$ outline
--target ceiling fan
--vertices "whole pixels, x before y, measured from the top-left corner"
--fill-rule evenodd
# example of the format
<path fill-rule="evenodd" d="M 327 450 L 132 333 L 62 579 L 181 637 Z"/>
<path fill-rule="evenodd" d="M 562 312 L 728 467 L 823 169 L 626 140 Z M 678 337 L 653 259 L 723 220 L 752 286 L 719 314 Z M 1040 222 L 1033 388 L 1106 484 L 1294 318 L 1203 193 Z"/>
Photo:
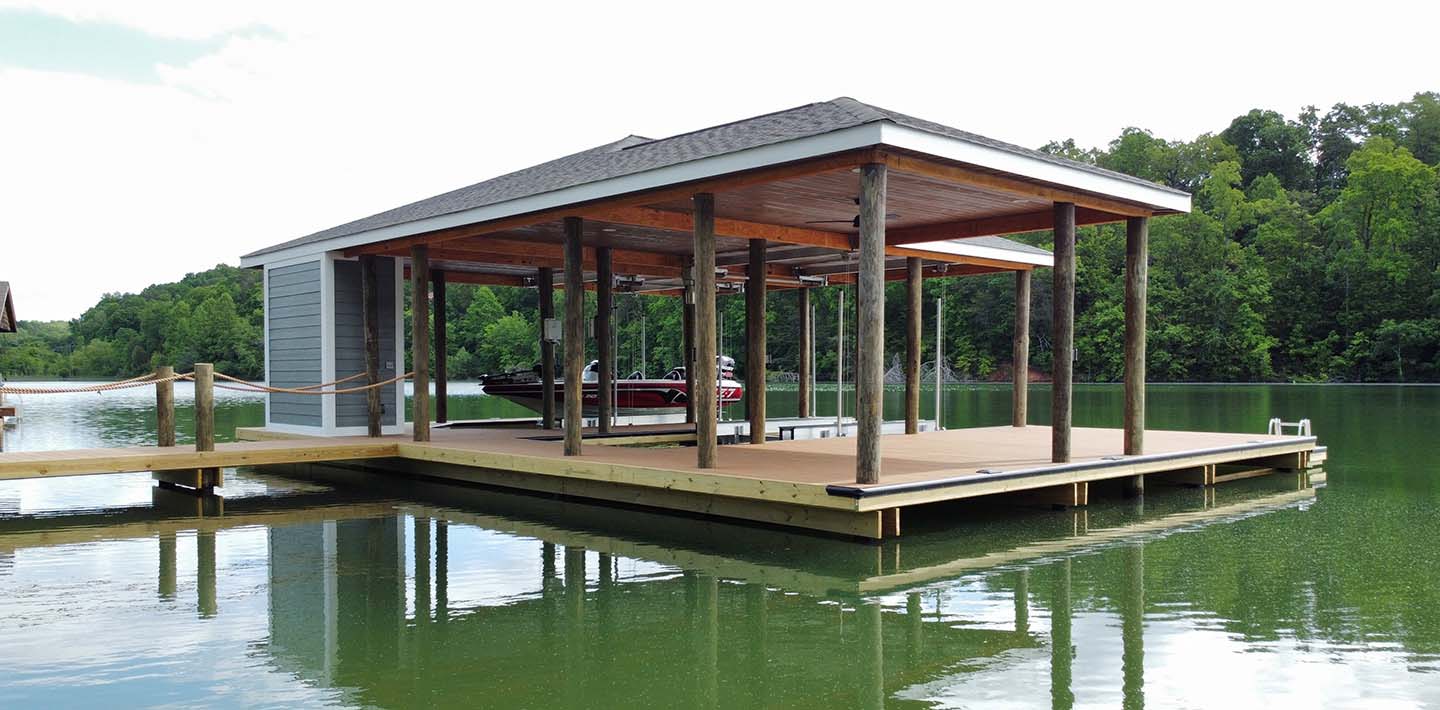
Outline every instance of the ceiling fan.
<path fill-rule="evenodd" d="M 806 221 L 805 224 L 830 224 L 849 223 L 854 229 L 859 229 L 860 225 L 860 215 L 856 214 L 852 219 L 846 220 L 816 220 Z M 885 219 L 887 220 L 899 218 L 899 214 L 895 213 L 885 213 Z M 858 207 L 860 202 L 859 196 L 852 198 L 854 205 Z"/>

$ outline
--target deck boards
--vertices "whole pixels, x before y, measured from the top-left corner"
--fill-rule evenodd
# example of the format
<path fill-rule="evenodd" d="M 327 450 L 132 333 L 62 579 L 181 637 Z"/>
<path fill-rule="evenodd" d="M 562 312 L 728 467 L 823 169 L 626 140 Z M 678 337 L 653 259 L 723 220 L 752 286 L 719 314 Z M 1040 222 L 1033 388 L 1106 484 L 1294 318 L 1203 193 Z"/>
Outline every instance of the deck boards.
<path fill-rule="evenodd" d="M 411 472 L 427 474 L 446 466 L 449 478 L 701 512 L 725 511 L 722 515 L 810 526 L 807 521 L 825 520 L 824 530 L 869 530 L 878 525 L 879 512 L 913 505 L 1226 463 L 1277 466 L 1284 456 L 1301 456 L 1315 447 L 1314 438 L 1204 432 L 1147 431 L 1147 457 L 1119 457 L 1123 437 L 1120 429 L 1075 428 L 1072 465 L 1049 463 L 1050 428 L 1002 426 L 883 436 L 881 440 L 882 478 L 877 486 L 854 485 L 855 437 L 796 440 L 720 447 L 716 469 L 699 469 L 695 464 L 695 449 L 687 446 L 632 447 L 587 442 L 580 457 L 565 457 L 561 440 L 545 440 L 539 430 L 524 428 L 434 428 L 431 442 L 413 442 L 407 437 L 281 437 L 275 432 L 240 430 L 240 435 L 260 440 L 217 445 L 214 452 L 196 452 L 187 447 L 144 447 L 0 453 L 0 480 L 156 470 L 389 459 Z M 637 426 L 618 430 L 646 441 L 678 427 Z"/>

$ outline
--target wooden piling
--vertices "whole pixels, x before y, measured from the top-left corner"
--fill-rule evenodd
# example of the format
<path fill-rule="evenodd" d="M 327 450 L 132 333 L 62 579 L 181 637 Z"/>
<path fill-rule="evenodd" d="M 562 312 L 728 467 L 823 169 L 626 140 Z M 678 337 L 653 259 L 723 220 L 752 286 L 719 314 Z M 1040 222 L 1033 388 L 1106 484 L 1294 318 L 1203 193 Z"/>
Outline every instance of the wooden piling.
<path fill-rule="evenodd" d="M 565 307 L 563 340 L 564 362 L 564 455 L 569 456 L 581 455 L 583 404 L 583 377 L 585 346 L 585 336 L 583 320 L 585 294 L 583 276 L 584 259 L 583 248 L 583 220 L 578 217 L 565 217 L 564 222 L 564 285 Z"/>
<path fill-rule="evenodd" d="M 429 248 L 425 244 L 411 247 L 412 325 L 412 365 L 414 389 L 412 403 L 413 440 L 419 442 L 430 442 L 430 326 L 428 289 L 429 285 Z"/>
<path fill-rule="evenodd" d="M 700 193 L 693 196 L 693 241 L 695 284 L 695 302 L 693 324 L 695 343 L 694 383 L 689 393 L 694 405 L 697 435 L 697 467 L 712 468 L 716 466 L 717 450 L 716 373 L 715 232 L 714 195 L 707 193 Z"/>
<path fill-rule="evenodd" d="M 802 418 L 812 417 L 811 404 L 811 380 L 813 367 L 811 345 L 813 334 L 813 326 L 811 314 L 811 289 L 806 287 L 796 288 L 800 339 L 798 375 L 799 379 L 797 391 L 798 403 L 797 415 Z"/>
<path fill-rule="evenodd" d="M 376 268 L 376 257 L 372 255 L 363 255 L 358 258 L 361 272 L 362 310 L 362 322 L 365 352 L 366 382 L 373 387 L 367 391 L 367 435 L 372 438 L 381 436 L 383 408 L 380 389 L 372 386 L 380 381 L 380 337 L 378 279 Z"/>
<path fill-rule="evenodd" d="M 432 270 L 433 309 L 434 369 L 435 393 L 434 402 L 435 420 L 438 423 L 448 422 L 448 357 L 446 307 L 446 272 L 440 269 Z"/>
<path fill-rule="evenodd" d="M 1123 438 L 1125 455 L 1140 455 L 1144 453 L 1146 360 L 1146 323 L 1148 264 L 1148 219 L 1144 217 L 1131 217 L 1127 221 L 1125 302 L 1125 322 Z M 1144 489 L 1144 476 L 1138 475 L 1125 481 L 1124 491 L 1127 496 L 1143 495 Z"/>
<path fill-rule="evenodd" d="M 539 297 L 539 304 L 542 400 L 541 423 L 542 429 L 555 429 L 555 382 L 556 362 L 555 343 L 547 338 L 545 330 L 545 323 L 555 317 L 554 302 L 554 270 L 550 267 L 542 267 L 537 270 L 537 285 Z"/>
<path fill-rule="evenodd" d="M 695 298 L 695 289 L 693 275 L 693 257 L 687 257 L 686 272 L 683 283 L 682 326 L 682 364 L 685 368 L 686 388 L 686 423 L 695 423 L 694 393 L 695 389 L 695 334 L 694 330 Z"/>
<path fill-rule="evenodd" d="M 199 452 L 214 451 L 214 371 L 212 363 L 194 363 L 194 416 L 195 450 Z"/>
<path fill-rule="evenodd" d="M 887 167 L 879 163 L 867 163 L 860 168 L 860 205 L 859 264 L 857 306 L 857 365 L 855 369 L 857 437 L 856 483 L 877 483 L 880 479 L 881 452 L 880 443 L 883 396 L 885 256 L 885 224 Z"/>
<path fill-rule="evenodd" d="M 767 265 L 766 242 L 762 239 L 752 239 L 749 243 L 749 258 L 745 291 L 746 299 L 746 349 L 745 392 L 751 444 L 764 444 L 766 435 L 766 373 L 767 339 L 766 306 L 767 289 L 766 282 Z"/>
<path fill-rule="evenodd" d="M 174 368 L 170 366 L 159 366 L 155 373 L 156 378 L 164 380 L 156 383 L 157 418 L 157 447 L 174 447 L 176 443 L 176 429 L 174 395 L 174 382 L 165 378 L 174 377 Z"/>
<path fill-rule="evenodd" d="M 597 270 L 596 298 L 597 308 L 594 323 L 594 336 L 597 347 L 599 370 L 597 393 L 598 413 L 598 432 L 609 433 L 614 410 L 614 352 L 612 346 L 613 287 L 614 279 L 612 253 L 610 247 L 595 247 L 595 255 Z"/>
<path fill-rule="evenodd" d="M 1015 303 L 1012 360 L 1012 426 L 1023 427 L 1027 425 L 1028 402 L 1029 336 L 1031 277 L 1031 272 L 1026 270 L 1015 271 Z"/>
<path fill-rule="evenodd" d="M 923 307 L 922 302 L 923 283 L 922 278 L 922 259 L 915 257 L 907 257 L 906 355 L 904 365 L 905 389 L 905 434 L 915 434 L 919 433 L 921 339 Z"/>
<path fill-rule="evenodd" d="M 1052 394 L 1052 461 L 1058 463 L 1069 462 L 1071 457 L 1071 432 L 1074 323 L 1075 263 L 1075 211 L 1073 203 L 1056 202 L 1053 207 L 1054 263 L 1052 270 L 1052 330 L 1053 373 Z"/>

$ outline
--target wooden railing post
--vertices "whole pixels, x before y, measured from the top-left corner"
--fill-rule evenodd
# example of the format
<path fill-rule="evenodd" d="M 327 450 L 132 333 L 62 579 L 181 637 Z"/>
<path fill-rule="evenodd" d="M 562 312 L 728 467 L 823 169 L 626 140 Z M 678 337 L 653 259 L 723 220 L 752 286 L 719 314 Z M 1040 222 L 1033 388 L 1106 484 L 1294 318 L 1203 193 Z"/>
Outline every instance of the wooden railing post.
<path fill-rule="evenodd" d="M 194 400 L 195 446 L 197 452 L 214 451 L 214 376 L 213 363 L 194 363 L 194 376 L 195 396 Z"/>
<path fill-rule="evenodd" d="M 174 368 L 170 366 L 159 366 L 154 373 L 158 381 L 156 385 L 157 446 L 162 447 L 172 447 L 176 445 L 176 430 L 173 380 L 168 379 L 174 377 Z"/>

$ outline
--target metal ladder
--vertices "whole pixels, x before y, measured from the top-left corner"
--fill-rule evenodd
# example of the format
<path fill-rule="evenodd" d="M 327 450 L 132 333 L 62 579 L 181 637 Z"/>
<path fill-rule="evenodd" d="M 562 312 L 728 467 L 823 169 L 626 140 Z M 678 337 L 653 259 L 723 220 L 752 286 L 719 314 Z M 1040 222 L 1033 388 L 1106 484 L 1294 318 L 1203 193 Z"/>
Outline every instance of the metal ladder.
<path fill-rule="evenodd" d="M 1288 422 L 1282 421 L 1278 416 L 1269 420 L 1268 425 L 1267 434 L 1272 435 L 1285 435 L 1286 428 L 1293 428 L 1296 436 L 1312 436 L 1311 423 L 1309 419 L 1302 419 L 1296 422 Z"/>

